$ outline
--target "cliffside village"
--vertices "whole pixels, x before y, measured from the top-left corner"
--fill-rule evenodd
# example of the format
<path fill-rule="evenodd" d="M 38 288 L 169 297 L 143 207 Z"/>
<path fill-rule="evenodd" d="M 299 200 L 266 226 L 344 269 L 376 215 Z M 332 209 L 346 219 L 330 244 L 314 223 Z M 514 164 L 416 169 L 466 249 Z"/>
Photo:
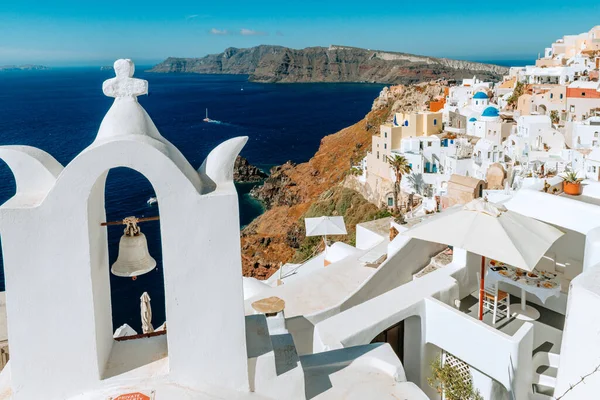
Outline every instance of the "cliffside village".
<path fill-rule="evenodd" d="M 366 197 L 375 204 L 393 207 L 395 174 L 389 163 L 396 155 L 407 159 L 412 177 L 402 180 L 403 206 L 412 218 L 434 210 L 439 210 L 482 195 L 497 199 L 523 188 L 539 186 L 556 193 L 562 190 L 558 177 L 566 171 L 574 171 L 580 179 L 600 180 L 600 27 L 595 27 L 587 33 L 565 36 L 550 45 L 533 66 L 513 67 L 500 83 L 483 82 L 474 77 L 447 88 L 445 95 L 431 101 L 426 111 L 411 113 L 396 113 L 391 121 L 381 126 L 379 135 L 373 136 L 372 149 L 355 169 Z M 394 87 L 383 89 L 380 97 L 383 101 L 394 93 Z"/>
<path fill-rule="evenodd" d="M 10 355 L 1 346 L 0 399 L 93 400 L 326 399 L 487 400 L 596 400 L 600 391 L 600 205 L 599 86 L 600 26 L 584 34 L 564 37 L 551 45 L 533 67 L 513 68 L 500 84 L 469 79 L 448 89 L 445 97 L 431 102 L 427 112 L 394 115 L 373 139 L 373 146 L 354 178 L 384 204 L 396 207 L 392 185 L 399 180 L 388 159 L 404 157 L 402 189 L 410 199 L 403 224 L 390 217 L 357 224 L 355 245 L 335 241 L 347 232 L 342 216 L 328 215 L 305 219 L 306 235 L 323 238 L 323 250 L 301 263 L 284 265 L 265 282 L 242 276 L 238 195 L 233 182 L 233 164 L 248 138 L 233 138 L 215 147 L 197 170 L 159 131 L 137 98 L 148 92 L 148 82 L 134 77 L 134 63 L 126 59 L 115 61 L 115 77 L 104 82 L 103 93 L 115 100 L 101 123 L 95 140 L 65 167 L 46 151 L 29 146 L 0 146 L 0 158 L 11 168 L 17 182 L 15 195 L 0 207 L 0 227 L 6 284 L 6 323 Z M 166 321 L 153 321 L 149 299 L 155 293 L 140 293 L 141 334 L 129 326 L 112 326 L 111 279 L 134 279 L 157 268 L 142 231 L 149 222 L 160 223 Z M 160 217 L 106 221 L 105 184 L 109 169 L 126 166 L 146 176 L 155 190 Z M 107 225 L 125 226 L 116 263 L 109 265 Z"/>

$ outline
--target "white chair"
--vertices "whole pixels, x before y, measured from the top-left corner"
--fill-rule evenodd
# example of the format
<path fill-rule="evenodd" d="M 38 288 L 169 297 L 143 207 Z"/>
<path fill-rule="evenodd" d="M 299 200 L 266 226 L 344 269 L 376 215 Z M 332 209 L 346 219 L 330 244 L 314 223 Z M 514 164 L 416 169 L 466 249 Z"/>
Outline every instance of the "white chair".
<path fill-rule="evenodd" d="M 569 289 L 572 278 L 573 279 L 582 272 L 583 267 L 581 262 L 568 258 L 557 260 L 556 265 L 556 272 L 561 281 L 561 292 L 567 294 L 568 294 Z"/>
<path fill-rule="evenodd" d="M 485 281 L 483 307 L 484 311 L 488 310 L 493 312 L 493 317 L 492 322 L 494 327 L 496 324 L 496 320 L 498 316 L 503 317 L 510 318 L 511 315 L 510 310 L 510 294 L 504 291 L 498 290 L 498 285 L 489 284 L 487 280 Z M 478 283 L 481 279 L 480 273 L 477 273 Z"/>

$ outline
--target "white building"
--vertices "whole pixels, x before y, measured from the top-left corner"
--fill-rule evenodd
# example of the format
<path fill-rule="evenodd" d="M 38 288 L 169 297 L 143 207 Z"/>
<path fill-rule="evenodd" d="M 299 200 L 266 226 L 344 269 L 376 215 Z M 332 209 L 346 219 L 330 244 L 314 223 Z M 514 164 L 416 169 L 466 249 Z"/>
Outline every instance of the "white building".
<path fill-rule="evenodd" d="M 488 106 L 483 111 L 479 117 L 472 117 L 468 120 L 467 129 L 467 135 L 489 140 L 497 144 L 501 144 L 511 133 L 513 128 L 513 123 L 503 121 L 500 117 L 499 110 L 493 106 Z"/>
<path fill-rule="evenodd" d="M 480 92 L 483 94 L 492 89 L 494 83 L 488 82 L 482 82 L 475 77 L 471 79 L 464 79 L 460 85 L 450 87 L 442 113 L 443 113 L 443 121 L 447 123 L 449 116 L 449 112 L 456 112 L 460 109 L 468 106 L 475 95 Z M 474 99 L 478 107 L 482 100 L 486 100 L 482 98 L 483 99 Z M 482 104 L 481 107 L 485 107 Z"/>
<path fill-rule="evenodd" d="M 586 148 L 597 147 L 600 143 L 600 116 L 594 116 L 596 117 L 591 117 L 584 121 L 572 123 L 570 128 L 572 131 L 572 139 L 571 148 Z"/>
<path fill-rule="evenodd" d="M 567 88 L 567 103 L 568 121 L 581 121 L 590 117 L 600 115 L 600 83 L 596 81 L 579 81 L 571 83 Z"/>
<path fill-rule="evenodd" d="M 595 147 L 584 160 L 584 175 L 586 179 L 591 179 L 595 181 L 600 181 L 600 148 Z"/>
<path fill-rule="evenodd" d="M 490 165 L 497 163 L 504 163 L 504 149 L 500 144 L 486 139 L 479 139 L 474 147 L 473 155 L 474 171 L 474 177 L 476 178 L 485 180 L 487 171 Z"/>
<path fill-rule="evenodd" d="M 436 136 L 428 136 L 426 137 L 412 137 L 402 139 L 399 154 L 403 156 L 408 160 L 413 172 L 418 173 L 436 173 L 440 171 L 441 153 L 441 140 Z"/>
<path fill-rule="evenodd" d="M 445 138 L 441 140 L 441 148 L 442 172 L 448 177 L 454 174 L 465 176 L 473 176 L 473 171 L 474 171 L 472 158 L 473 154 L 473 146 L 467 138 L 458 138 L 454 139 L 450 138 Z"/>

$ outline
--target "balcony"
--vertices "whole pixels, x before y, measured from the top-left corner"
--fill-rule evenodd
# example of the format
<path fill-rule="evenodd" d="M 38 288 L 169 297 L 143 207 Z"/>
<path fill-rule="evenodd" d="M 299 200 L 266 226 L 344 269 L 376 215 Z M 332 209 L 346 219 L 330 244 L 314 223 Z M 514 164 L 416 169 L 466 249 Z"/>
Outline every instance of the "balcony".
<path fill-rule="evenodd" d="M 534 325 L 533 352 L 533 384 L 535 388 L 535 393 L 548 396 L 553 396 L 553 388 L 556 383 L 557 370 L 558 364 L 555 360 L 559 360 L 565 320 L 565 316 L 541 306 L 527 302 L 527 304 L 535 307 L 540 313 L 540 319 L 533 321 L 524 321 L 513 317 L 508 319 L 504 318 L 497 320 L 495 328 L 501 332 L 511 336 L 518 332 L 524 324 L 529 323 Z M 461 300 L 460 310 L 474 319 L 478 319 L 478 293 L 473 293 Z M 520 298 L 510 295 L 511 313 L 520 307 Z M 484 315 L 483 322 L 492 327 L 492 313 L 488 311 Z"/>
<path fill-rule="evenodd" d="M 466 128 L 457 128 L 450 126 L 446 125 L 445 127 L 445 131 L 456 134 L 462 134 L 466 133 Z"/>

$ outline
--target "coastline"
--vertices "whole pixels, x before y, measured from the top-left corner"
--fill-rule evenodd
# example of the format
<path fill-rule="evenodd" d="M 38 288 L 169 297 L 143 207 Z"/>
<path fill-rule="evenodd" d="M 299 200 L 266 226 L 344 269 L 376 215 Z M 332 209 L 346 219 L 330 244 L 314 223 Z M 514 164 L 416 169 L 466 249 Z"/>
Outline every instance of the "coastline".
<path fill-rule="evenodd" d="M 252 196 L 250 192 L 254 187 L 262 185 L 265 182 L 264 181 L 250 182 L 235 182 L 235 185 L 238 192 L 240 215 L 240 231 L 247 227 L 252 222 L 266 211 L 266 207 L 264 203 Z"/>

